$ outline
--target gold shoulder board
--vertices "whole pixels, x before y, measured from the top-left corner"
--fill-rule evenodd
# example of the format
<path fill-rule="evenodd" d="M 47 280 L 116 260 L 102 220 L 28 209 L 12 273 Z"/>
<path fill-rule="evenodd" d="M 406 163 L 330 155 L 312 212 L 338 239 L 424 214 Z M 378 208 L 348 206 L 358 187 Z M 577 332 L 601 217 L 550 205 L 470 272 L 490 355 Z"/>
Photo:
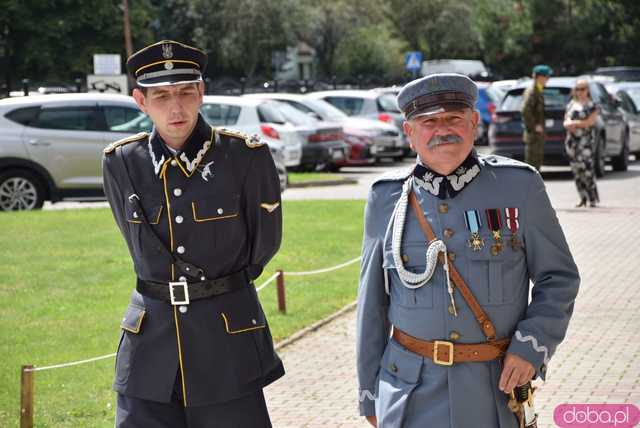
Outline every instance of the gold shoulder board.
<path fill-rule="evenodd" d="M 216 130 L 222 134 L 242 139 L 244 140 L 246 145 L 250 148 L 255 148 L 263 146 L 265 142 L 261 140 L 259 136 L 256 134 L 250 136 L 244 133 L 239 131 L 231 130 L 224 128 L 219 128 Z"/>
<path fill-rule="evenodd" d="M 108 145 L 104 150 L 104 154 L 109 154 L 113 152 L 117 147 L 133 142 L 138 141 L 148 136 L 149 134 L 145 132 L 141 132 L 132 136 L 127 137 L 114 142 Z"/>

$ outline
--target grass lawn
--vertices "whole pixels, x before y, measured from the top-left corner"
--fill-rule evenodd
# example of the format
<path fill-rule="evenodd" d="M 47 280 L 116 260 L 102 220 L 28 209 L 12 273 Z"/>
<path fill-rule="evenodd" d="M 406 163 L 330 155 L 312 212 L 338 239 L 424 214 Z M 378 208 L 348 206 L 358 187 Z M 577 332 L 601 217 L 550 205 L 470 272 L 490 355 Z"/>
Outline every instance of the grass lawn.
<path fill-rule="evenodd" d="M 119 322 L 125 310 L 135 278 L 126 247 L 107 208 L 40 212 L 6 213 L 0 215 L 0 379 L 0 427 L 18 427 L 20 366 L 27 363 L 42 366 L 84 359 L 115 352 L 119 335 Z M 259 285 L 279 268 L 290 271 L 311 270 L 335 265 L 358 256 L 360 252 L 364 201 L 286 201 L 283 206 L 285 230 L 281 250 L 255 284 Z M 114 394 L 111 390 L 114 366 L 114 358 L 83 365 L 35 373 L 35 423 L 37 427 L 113 427 Z M 259 293 L 276 340 L 284 338 L 296 331 L 332 313 L 355 299 L 359 264 L 355 264 L 329 274 L 287 278 L 287 315 L 278 314 L 275 281 Z"/>
<path fill-rule="evenodd" d="M 289 183 L 303 183 L 311 181 L 327 181 L 340 180 L 344 178 L 339 175 L 330 173 L 322 172 L 289 172 Z"/>

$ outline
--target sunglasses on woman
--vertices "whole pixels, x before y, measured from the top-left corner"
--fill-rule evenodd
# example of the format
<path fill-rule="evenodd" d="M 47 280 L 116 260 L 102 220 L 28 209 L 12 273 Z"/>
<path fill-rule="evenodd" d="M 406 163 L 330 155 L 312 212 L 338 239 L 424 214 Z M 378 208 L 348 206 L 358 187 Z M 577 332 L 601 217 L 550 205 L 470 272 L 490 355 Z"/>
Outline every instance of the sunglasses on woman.
<path fill-rule="evenodd" d="M 574 90 L 577 92 L 585 91 L 588 89 L 585 87 L 576 87 Z"/>

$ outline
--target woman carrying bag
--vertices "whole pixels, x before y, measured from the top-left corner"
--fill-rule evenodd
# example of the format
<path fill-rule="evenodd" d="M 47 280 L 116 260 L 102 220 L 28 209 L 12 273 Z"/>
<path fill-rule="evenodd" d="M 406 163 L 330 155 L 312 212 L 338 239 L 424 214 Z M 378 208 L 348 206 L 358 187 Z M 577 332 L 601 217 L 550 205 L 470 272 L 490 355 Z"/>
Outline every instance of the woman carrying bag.
<path fill-rule="evenodd" d="M 563 124 L 567 132 L 565 143 L 565 150 L 570 162 L 571 167 L 580 199 L 576 207 L 585 207 L 588 201 L 590 207 L 596 207 L 599 200 L 595 177 L 594 153 L 596 149 L 596 136 L 595 123 L 598 117 L 597 107 L 591 99 L 588 82 L 583 79 L 578 79 L 572 91 L 572 98 L 567 106 Z"/>

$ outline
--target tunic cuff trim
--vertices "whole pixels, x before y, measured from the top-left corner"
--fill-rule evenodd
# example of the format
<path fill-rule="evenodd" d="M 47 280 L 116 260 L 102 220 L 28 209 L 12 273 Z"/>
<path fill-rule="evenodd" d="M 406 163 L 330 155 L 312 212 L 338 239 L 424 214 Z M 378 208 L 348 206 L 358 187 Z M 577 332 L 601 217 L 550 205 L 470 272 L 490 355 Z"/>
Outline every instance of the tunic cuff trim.
<path fill-rule="evenodd" d="M 548 355 L 549 353 L 547 347 L 543 345 L 539 345 L 537 339 L 531 335 L 523 336 L 521 332 L 518 329 L 515 333 L 515 337 L 517 341 L 524 342 L 531 342 L 531 345 L 536 352 L 540 352 L 544 353 L 544 364 L 547 365 L 549 361 Z"/>

